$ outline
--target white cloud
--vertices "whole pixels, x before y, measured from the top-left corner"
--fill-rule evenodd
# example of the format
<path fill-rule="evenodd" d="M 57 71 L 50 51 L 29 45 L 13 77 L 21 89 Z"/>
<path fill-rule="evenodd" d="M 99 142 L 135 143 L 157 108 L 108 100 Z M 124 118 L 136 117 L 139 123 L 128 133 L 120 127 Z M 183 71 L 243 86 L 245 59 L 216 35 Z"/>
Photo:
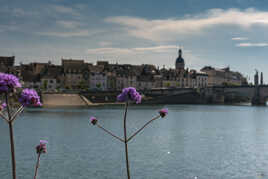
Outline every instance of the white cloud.
<path fill-rule="evenodd" d="M 80 26 L 80 23 L 76 21 L 72 21 L 68 20 L 70 21 L 63 20 L 59 20 L 61 21 L 57 21 L 56 23 L 61 26 L 65 28 L 72 28 L 72 29 L 77 27 Z"/>
<path fill-rule="evenodd" d="M 104 48 L 88 49 L 86 52 L 89 54 L 129 54 L 149 52 L 152 53 L 163 53 L 171 50 L 178 49 L 178 47 L 174 45 L 163 45 L 161 46 L 144 47 L 132 48 Z"/>
<path fill-rule="evenodd" d="M 44 36 L 48 36 L 63 37 L 82 37 L 95 35 L 101 32 L 102 31 L 96 31 L 80 30 L 74 30 L 76 31 L 64 32 L 37 32 L 36 34 Z"/>
<path fill-rule="evenodd" d="M 268 43 L 240 43 L 235 46 L 239 47 L 267 47 L 268 45 Z"/>
<path fill-rule="evenodd" d="M 20 8 L 16 8 L 8 6 L 2 6 L 4 7 L 0 7 L 0 13 L 2 13 L 6 15 L 18 17 L 29 17 L 38 15 L 39 14 L 35 11 L 34 10 L 28 11 L 25 9 Z"/>
<path fill-rule="evenodd" d="M 99 45 L 103 47 L 106 46 L 111 46 L 112 44 L 112 42 L 102 41 L 98 43 Z"/>
<path fill-rule="evenodd" d="M 132 50 L 131 49 L 123 48 L 97 48 L 95 49 L 90 49 L 86 50 L 86 53 L 91 54 L 95 54 L 99 55 L 106 54 L 127 54 L 132 53 Z"/>
<path fill-rule="evenodd" d="M 206 28 L 214 27 L 217 25 L 233 25 L 238 26 L 244 28 L 249 28 L 255 25 L 263 25 L 268 26 L 268 12 L 264 11 L 258 11 L 251 8 L 243 11 L 238 9 L 230 9 L 226 10 L 218 9 L 212 9 L 203 14 L 195 16 L 188 16 L 184 18 L 180 19 L 173 18 L 167 19 L 154 19 L 154 20 L 136 17 L 120 16 L 106 18 L 105 21 L 106 22 L 120 25 L 122 29 L 132 36 L 140 38 L 147 39 L 155 41 L 171 41 L 176 40 L 178 36 L 183 36 L 191 34 L 203 33 Z"/>
<path fill-rule="evenodd" d="M 80 14 L 76 9 L 69 7 L 61 5 L 54 5 L 50 7 L 53 9 L 58 13 L 66 14 L 70 14 L 76 16 L 80 16 Z"/>
<path fill-rule="evenodd" d="M 248 38 L 246 37 L 233 37 L 232 40 L 237 41 L 241 41 L 248 40 Z"/>
<path fill-rule="evenodd" d="M 66 21 L 68 20 L 60 20 L 56 22 L 58 25 L 64 28 L 73 29 L 78 27 L 81 26 L 80 22 L 71 20 Z"/>
<path fill-rule="evenodd" d="M 178 47 L 174 45 L 166 45 L 164 46 L 157 46 L 149 47 L 137 48 L 133 48 L 133 50 L 138 51 L 147 51 L 160 52 L 164 52 L 168 50 L 174 49 L 178 49 Z"/>

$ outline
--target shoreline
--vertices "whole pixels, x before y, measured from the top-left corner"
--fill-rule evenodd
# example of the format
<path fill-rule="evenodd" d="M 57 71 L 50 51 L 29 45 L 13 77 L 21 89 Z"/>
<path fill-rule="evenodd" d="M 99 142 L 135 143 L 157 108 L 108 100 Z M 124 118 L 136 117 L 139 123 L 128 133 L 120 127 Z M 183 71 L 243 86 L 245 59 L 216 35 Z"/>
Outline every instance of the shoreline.
<path fill-rule="evenodd" d="M 83 105 L 45 105 L 40 108 L 46 109 L 61 108 L 85 108 L 83 109 L 99 107 L 120 106 L 124 106 L 124 103 L 119 103 L 115 102 L 117 103 L 94 103 L 90 105 L 87 106 Z M 211 106 L 242 106 L 249 107 L 254 106 L 249 103 L 213 103 L 207 104 L 203 103 L 197 104 L 196 103 L 190 104 L 191 103 L 183 104 L 171 104 L 167 103 L 163 104 L 156 104 L 158 103 L 152 104 L 143 103 L 139 104 L 134 104 L 131 106 L 137 106 L 135 105 L 144 106 L 155 106 L 172 105 L 170 106 L 177 105 L 194 105 Z"/>

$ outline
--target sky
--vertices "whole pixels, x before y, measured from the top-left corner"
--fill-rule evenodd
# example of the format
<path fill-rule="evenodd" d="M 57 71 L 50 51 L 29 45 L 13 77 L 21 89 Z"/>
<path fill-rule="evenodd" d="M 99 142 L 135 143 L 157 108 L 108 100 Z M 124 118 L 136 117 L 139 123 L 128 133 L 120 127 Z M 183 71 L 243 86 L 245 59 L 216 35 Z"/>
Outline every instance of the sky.
<path fill-rule="evenodd" d="M 56 64 L 61 64 L 61 58 L 83 59 L 87 62 L 94 63 L 99 60 L 106 60 L 112 63 L 135 64 L 153 64 L 160 67 L 174 68 L 179 48 L 183 49 L 183 56 L 187 68 L 199 70 L 203 67 L 208 65 L 220 68 L 229 66 L 232 70 L 240 72 L 252 80 L 256 69 L 264 74 L 264 81 L 268 83 L 268 0 L 226 0 L 222 1 L 210 0 L 112 0 L 23 0 L 0 0 L 0 56 L 16 55 L 16 63 L 44 62 L 51 61 Z"/>

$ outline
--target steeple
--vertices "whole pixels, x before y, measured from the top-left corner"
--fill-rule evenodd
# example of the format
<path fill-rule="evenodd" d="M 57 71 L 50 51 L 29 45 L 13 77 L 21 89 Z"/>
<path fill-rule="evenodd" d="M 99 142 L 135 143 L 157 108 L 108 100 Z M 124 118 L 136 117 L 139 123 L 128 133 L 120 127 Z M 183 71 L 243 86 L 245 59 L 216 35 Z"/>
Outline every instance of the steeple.
<path fill-rule="evenodd" d="M 182 50 L 180 48 L 178 52 L 179 58 L 182 58 Z"/>
<path fill-rule="evenodd" d="M 263 72 L 261 72 L 260 83 L 262 86 L 263 84 Z"/>
<path fill-rule="evenodd" d="M 185 64 L 184 59 L 182 57 L 182 51 L 180 48 L 178 51 L 178 56 L 176 60 L 175 65 L 176 70 L 181 70 L 179 71 L 184 70 Z"/>

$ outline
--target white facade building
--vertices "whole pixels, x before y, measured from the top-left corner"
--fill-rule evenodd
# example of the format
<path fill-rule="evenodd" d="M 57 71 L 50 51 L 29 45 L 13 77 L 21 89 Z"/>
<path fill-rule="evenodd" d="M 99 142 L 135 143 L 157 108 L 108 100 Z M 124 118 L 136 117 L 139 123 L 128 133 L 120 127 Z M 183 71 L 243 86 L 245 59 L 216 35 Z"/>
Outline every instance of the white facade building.
<path fill-rule="evenodd" d="M 103 91 L 107 90 L 107 75 L 104 73 L 92 72 L 90 75 L 90 89 L 94 89 L 103 90 Z"/>

